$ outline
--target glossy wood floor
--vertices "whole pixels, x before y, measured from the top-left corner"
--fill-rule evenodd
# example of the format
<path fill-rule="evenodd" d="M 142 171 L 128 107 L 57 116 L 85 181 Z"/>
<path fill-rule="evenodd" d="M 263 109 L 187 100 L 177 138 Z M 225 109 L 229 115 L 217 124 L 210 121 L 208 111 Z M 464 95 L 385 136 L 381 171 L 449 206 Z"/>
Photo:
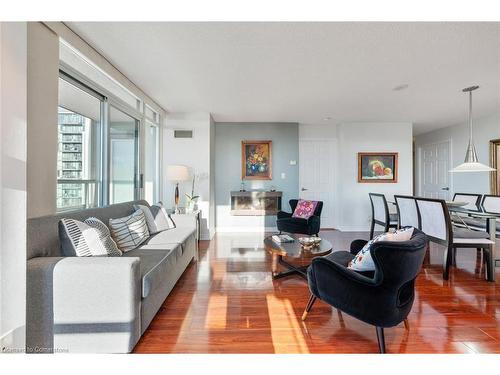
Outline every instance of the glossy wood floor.
<path fill-rule="evenodd" d="M 190 265 L 135 348 L 135 353 L 378 353 L 375 328 L 344 314 L 339 316 L 337 311 L 321 301 L 316 302 L 305 323 L 300 320 L 309 295 L 306 282 L 297 276 L 271 281 L 271 259 L 262 246 L 263 234 L 248 234 L 219 234 L 210 242 L 202 242 L 199 262 Z M 409 318 L 410 330 L 406 331 L 403 325 L 386 330 L 387 352 L 395 353 L 500 353 L 500 294 L 499 281 L 490 284 L 484 280 L 484 271 L 474 249 L 458 249 L 457 269 L 452 269 L 450 281 L 442 281 L 441 270 L 442 249 L 432 245 L 430 265 L 425 266 L 417 280 L 417 296 Z M 367 238 L 365 233 L 341 233 L 337 231 L 326 231 L 320 235 L 334 243 L 334 250 L 346 249 L 353 238 Z M 497 281 L 500 277 L 500 269 L 497 267 Z"/>

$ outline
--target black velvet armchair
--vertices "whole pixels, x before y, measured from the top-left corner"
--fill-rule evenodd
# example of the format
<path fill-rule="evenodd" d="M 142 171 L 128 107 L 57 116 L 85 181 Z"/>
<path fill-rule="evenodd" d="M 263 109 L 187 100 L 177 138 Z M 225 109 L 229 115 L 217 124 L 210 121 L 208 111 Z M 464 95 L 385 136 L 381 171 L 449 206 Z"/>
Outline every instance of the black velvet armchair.
<path fill-rule="evenodd" d="M 297 218 L 292 217 L 294 211 L 298 203 L 298 199 L 291 199 L 289 202 L 291 209 L 292 213 L 289 213 L 281 211 L 277 212 L 277 227 L 280 232 L 296 233 L 309 235 L 309 236 L 318 234 L 320 230 L 320 217 L 323 205 L 323 202 L 319 201 L 317 205 L 313 217 L 312 215 L 309 219 Z"/>
<path fill-rule="evenodd" d="M 376 330 L 380 353 L 385 353 L 384 328 L 393 327 L 404 321 L 408 328 L 406 319 L 412 307 L 414 299 L 414 284 L 423 262 L 427 241 L 427 235 L 415 228 L 411 240 L 403 242 L 393 242 L 381 241 L 372 245 L 371 254 L 374 261 L 376 270 L 372 272 L 357 272 L 346 267 L 367 241 L 357 240 L 352 243 L 350 252 L 344 251 L 334 252 L 324 257 L 314 258 L 308 270 L 308 280 L 311 296 L 301 320 L 305 320 L 307 315 L 317 298 L 346 313 L 362 321 L 375 326 Z"/>

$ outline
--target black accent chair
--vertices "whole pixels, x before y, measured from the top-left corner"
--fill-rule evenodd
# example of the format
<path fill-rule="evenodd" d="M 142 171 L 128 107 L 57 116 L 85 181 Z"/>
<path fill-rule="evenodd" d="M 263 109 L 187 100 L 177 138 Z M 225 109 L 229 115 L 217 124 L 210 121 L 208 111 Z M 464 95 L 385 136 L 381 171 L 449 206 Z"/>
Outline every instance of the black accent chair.
<path fill-rule="evenodd" d="M 385 353 L 385 347 L 384 328 L 394 327 L 402 322 L 408 327 L 406 319 L 413 305 L 415 280 L 420 271 L 424 258 L 426 246 L 428 242 L 426 234 L 415 228 L 412 237 L 409 241 L 401 242 L 393 242 L 381 241 L 373 244 L 371 254 L 374 261 L 376 270 L 372 272 L 358 272 L 347 268 L 348 264 L 367 241 L 363 240 L 356 240 L 351 245 L 351 251 L 336 251 L 324 257 L 314 258 L 308 270 L 308 282 L 311 293 L 309 301 L 302 317 L 304 321 L 317 298 L 346 313 L 364 322 L 375 326 L 380 353 Z"/>
<path fill-rule="evenodd" d="M 309 219 L 297 218 L 292 217 L 294 211 L 298 203 L 298 199 L 290 199 L 289 202 L 291 209 L 292 213 L 289 213 L 281 211 L 277 212 L 277 227 L 280 233 L 283 232 L 303 234 L 306 234 L 310 236 L 319 234 L 320 229 L 320 217 L 323 205 L 323 201 L 318 201 L 314 214 Z"/>

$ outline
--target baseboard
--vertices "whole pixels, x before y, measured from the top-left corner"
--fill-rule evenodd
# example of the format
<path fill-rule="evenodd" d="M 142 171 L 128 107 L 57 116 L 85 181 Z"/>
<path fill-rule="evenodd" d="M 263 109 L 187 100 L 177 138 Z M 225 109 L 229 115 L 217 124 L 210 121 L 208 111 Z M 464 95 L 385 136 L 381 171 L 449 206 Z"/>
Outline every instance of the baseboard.
<path fill-rule="evenodd" d="M 258 232 L 262 233 L 267 232 L 278 232 L 278 231 L 277 227 L 266 227 L 258 226 L 252 227 L 247 226 L 243 227 L 217 227 L 216 230 L 217 233 L 237 233 Z"/>
<path fill-rule="evenodd" d="M 367 226 L 354 225 L 350 226 L 339 226 L 338 230 L 342 231 L 343 232 L 369 232 L 369 227 Z"/>

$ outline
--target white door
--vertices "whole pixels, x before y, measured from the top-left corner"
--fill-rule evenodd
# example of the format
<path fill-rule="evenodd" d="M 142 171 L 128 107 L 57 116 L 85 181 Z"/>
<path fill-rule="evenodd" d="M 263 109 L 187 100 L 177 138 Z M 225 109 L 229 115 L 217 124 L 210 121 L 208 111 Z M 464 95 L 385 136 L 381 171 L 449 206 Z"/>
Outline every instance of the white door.
<path fill-rule="evenodd" d="M 324 202 L 321 217 L 321 228 L 335 228 L 335 211 L 334 207 L 335 193 L 335 160 L 336 140 L 301 140 L 299 144 L 299 182 L 300 198 Z"/>
<path fill-rule="evenodd" d="M 449 170 L 451 169 L 450 164 L 450 151 L 451 149 L 449 140 L 444 142 L 436 143 L 422 146 L 420 149 L 420 178 L 419 176 L 420 195 L 429 198 L 435 198 L 449 200 L 450 198 L 450 186 L 451 178 Z"/>

